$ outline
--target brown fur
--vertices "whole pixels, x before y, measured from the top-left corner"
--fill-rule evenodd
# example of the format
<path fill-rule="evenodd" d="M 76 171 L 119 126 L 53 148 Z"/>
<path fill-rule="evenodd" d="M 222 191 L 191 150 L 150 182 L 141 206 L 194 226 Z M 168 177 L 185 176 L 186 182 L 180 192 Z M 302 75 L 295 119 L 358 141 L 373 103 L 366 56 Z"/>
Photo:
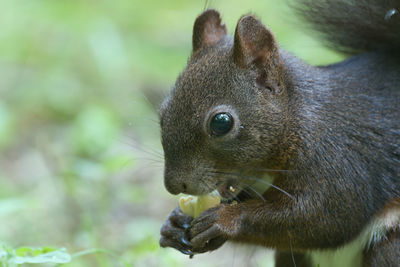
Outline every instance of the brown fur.
<path fill-rule="evenodd" d="M 400 229 L 394 230 L 396 231 L 391 231 L 387 234 L 386 238 L 375 244 L 367 250 L 364 251 L 364 255 L 363 267 L 380 267 L 384 266 L 391 267 L 396 267 L 400 266 L 400 255 L 399 251 L 400 245 Z"/>
<path fill-rule="evenodd" d="M 324 67 L 312 67 L 279 48 L 272 33 L 254 16 L 244 16 L 239 21 L 233 38 L 227 35 L 217 12 L 210 9 L 198 17 L 194 27 L 192 56 L 160 110 L 160 120 L 165 158 L 165 186 L 170 193 L 205 194 L 217 189 L 226 194 L 230 185 L 244 190 L 237 196 L 239 204 L 224 204 L 206 211 L 191 222 L 190 226 L 183 226 L 180 221 L 188 220 L 185 215 L 176 211 L 163 225 L 161 245 L 174 247 L 185 253 L 200 253 L 216 249 L 227 240 L 261 245 L 284 251 L 294 251 L 298 257 L 310 250 L 336 249 L 349 243 L 358 237 L 374 218 L 396 199 L 400 190 L 400 115 L 398 105 L 400 98 L 400 60 L 379 51 L 356 56 L 341 63 Z M 224 135 L 215 135 L 210 129 L 210 119 L 219 112 L 231 113 L 234 122 L 232 129 Z M 252 192 L 251 185 L 255 177 L 262 179 L 266 173 L 274 179 L 274 186 L 257 193 Z M 395 237 L 392 246 L 400 249 Z M 393 251 L 392 260 L 400 254 Z M 364 257 L 375 257 L 366 252 Z"/>

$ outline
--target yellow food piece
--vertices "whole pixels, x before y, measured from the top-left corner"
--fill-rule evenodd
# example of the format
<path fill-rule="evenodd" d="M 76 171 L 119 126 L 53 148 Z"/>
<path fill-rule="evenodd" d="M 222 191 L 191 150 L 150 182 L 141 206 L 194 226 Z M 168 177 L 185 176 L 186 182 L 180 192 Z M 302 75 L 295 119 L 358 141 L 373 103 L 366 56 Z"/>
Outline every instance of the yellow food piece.
<path fill-rule="evenodd" d="M 198 196 L 188 195 L 187 195 L 180 197 L 179 201 L 179 205 L 183 213 L 194 218 L 198 217 L 202 212 L 206 210 L 219 205 L 221 200 L 221 198 L 218 192 L 219 191 L 213 191 L 213 192 L 207 195 Z"/>

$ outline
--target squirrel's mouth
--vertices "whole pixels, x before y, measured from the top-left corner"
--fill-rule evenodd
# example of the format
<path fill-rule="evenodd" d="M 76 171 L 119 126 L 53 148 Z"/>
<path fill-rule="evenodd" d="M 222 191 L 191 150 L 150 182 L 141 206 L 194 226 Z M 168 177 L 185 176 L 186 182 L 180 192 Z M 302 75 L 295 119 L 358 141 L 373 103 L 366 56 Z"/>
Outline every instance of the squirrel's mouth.
<path fill-rule="evenodd" d="M 254 184 L 252 185 L 246 184 L 244 185 L 239 182 L 234 180 L 224 182 L 218 183 L 217 182 L 216 189 L 222 198 L 222 202 L 227 203 L 238 202 L 242 202 L 249 199 L 261 199 L 265 202 L 264 194 L 268 188 L 265 188 L 265 185 L 258 189 Z"/>
<path fill-rule="evenodd" d="M 235 199 L 238 194 L 240 190 L 235 185 L 233 181 L 228 181 L 226 182 L 217 184 L 216 188 L 219 193 L 223 199 L 229 200 L 232 199 L 232 200 Z"/>
<path fill-rule="evenodd" d="M 250 194 L 249 195 L 249 190 L 245 188 L 241 188 L 240 186 L 236 185 L 233 183 L 225 182 L 227 183 L 218 184 L 217 186 L 217 190 L 222 198 L 221 202 L 226 204 L 239 203 L 251 198 L 255 197 Z"/>

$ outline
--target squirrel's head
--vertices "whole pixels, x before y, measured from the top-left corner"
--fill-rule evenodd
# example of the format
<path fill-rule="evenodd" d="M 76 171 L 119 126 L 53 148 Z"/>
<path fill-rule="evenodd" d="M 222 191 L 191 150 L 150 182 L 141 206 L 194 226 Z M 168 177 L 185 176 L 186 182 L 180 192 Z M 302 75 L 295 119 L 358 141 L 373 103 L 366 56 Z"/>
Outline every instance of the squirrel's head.
<path fill-rule="evenodd" d="M 241 185 L 243 175 L 254 175 L 260 173 L 261 168 L 279 168 L 280 154 L 277 148 L 283 141 L 289 106 L 286 91 L 288 83 L 274 36 L 258 19 L 250 15 L 244 16 L 239 20 L 233 38 L 227 34 L 226 27 L 222 25 L 219 13 L 214 10 L 207 10 L 196 19 L 193 31 L 193 51 L 186 68 L 180 76 L 170 94 L 164 101 L 160 110 L 160 121 L 162 133 L 162 143 L 165 155 L 165 186 L 170 193 L 206 194 L 218 188 L 220 192 L 231 186 Z"/>

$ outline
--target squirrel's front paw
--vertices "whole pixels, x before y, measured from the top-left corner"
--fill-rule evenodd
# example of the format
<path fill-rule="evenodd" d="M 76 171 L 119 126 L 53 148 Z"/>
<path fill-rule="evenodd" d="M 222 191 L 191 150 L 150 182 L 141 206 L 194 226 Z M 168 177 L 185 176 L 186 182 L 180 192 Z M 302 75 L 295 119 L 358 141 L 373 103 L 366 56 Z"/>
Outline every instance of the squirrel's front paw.
<path fill-rule="evenodd" d="M 180 206 L 172 212 L 164 223 L 161 229 L 161 237 L 159 242 L 161 247 L 171 247 L 176 249 L 185 254 L 189 255 L 193 255 L 191 246 L 188 240 L 188 229 L 193 218 L 181 212 Z"/>
<path fill-rule="evenodd" d="M 204 212 L 198 217 L 192 221 L 189 230 L 190 241 L 191 247 L 191 251 L 195 253 L 202 253 L 207 251 L 211 251 L 216 249 L 223 245 L 228 239 L 231 232 L 231 222 L 227 223 L 223 215 L 224 213 L 224 205 L 220 205 Z"/>

